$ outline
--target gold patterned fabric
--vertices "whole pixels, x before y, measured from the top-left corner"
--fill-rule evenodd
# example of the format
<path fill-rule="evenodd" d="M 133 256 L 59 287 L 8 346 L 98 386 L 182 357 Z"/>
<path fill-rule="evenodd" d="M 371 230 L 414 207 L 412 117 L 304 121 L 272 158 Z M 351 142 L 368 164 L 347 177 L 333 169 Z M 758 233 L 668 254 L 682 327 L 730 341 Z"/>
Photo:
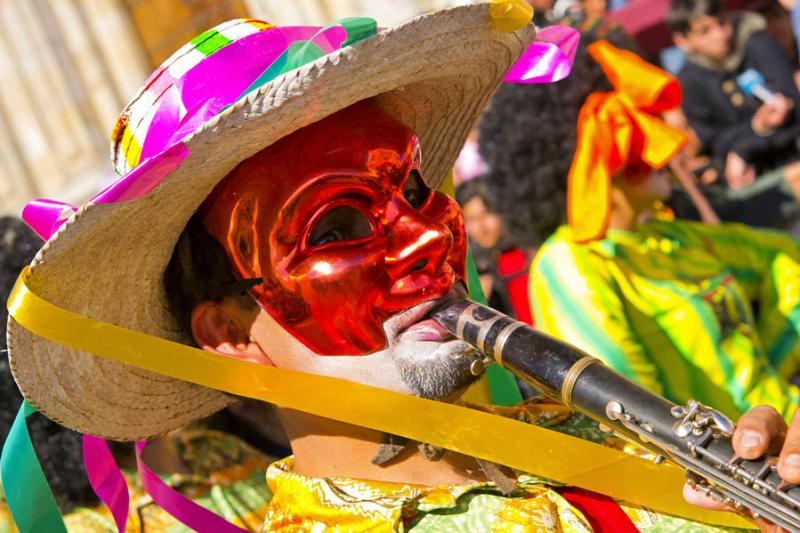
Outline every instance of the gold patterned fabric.
<path fill-rule="evenodd" d="M 517 489 L 507 497 L 491 482 L 479 482 L 459 485 L 429 486 L 361 480 L 341 477 L 331 478 L 313 478 L 293 472 L 294 461 L 291 457 L 271 464 L 267 472 L 267 482 L 273 497 L 267 508 L 264 531 L 294 533 L 314 531 L 347 532 L 375 531 L 429 533 L 472 532 L 589 532 L 593 530 L 587 518 L 558 493 L 559 484 L 529 475 L 520 475 L 516 481 Z M 514 407 L 483 407 L 483 409 L 523 421 L 551 427 L 555 430 L 634 453 L 645 452 L 599 429 L 597 424 L 559 404 L 533 399 Z M 703 533 L 734 531 L 697 523 L 620 503 L 622 510 L 639 530 L 654 533 L 678 532 Z"/>
<path fill-rule="evenodd" d="M 585 518 L 553 489 L 532 479 L 518 479 L 518 494 L 513 498 L 504 497 L 492 483 L 481 482 L 459 485 L 427 486 L 338 478 L 312 478 L 292 472 L 293 458 L 288 458 L 270 465 L 266 479 L 274 496 L 267 510 L 265 530 L 287 532 L 325 531 L 340 532 L 385 531 L 408 531 L 430 532 L 469 531 L 523 532 L 546 531 L 587 532 L 592 530 Z"/>

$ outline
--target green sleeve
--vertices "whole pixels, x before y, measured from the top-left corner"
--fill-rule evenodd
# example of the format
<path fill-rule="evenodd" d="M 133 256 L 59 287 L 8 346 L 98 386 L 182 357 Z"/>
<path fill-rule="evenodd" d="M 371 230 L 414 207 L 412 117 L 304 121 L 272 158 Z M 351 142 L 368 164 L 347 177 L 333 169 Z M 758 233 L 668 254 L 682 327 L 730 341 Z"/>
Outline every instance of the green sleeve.
<path fill-rule="evenodd" d="M 756 326 L 761 342 L 772 366 L 787 380 L 800 370 L 800 242 L 787 233 L 773 230 L 757 229 L 738 224 L 709 225 L 680 223 L 682 228 L 691 227 L 703 240 L 702 244 L 710 248 L 716 257 L 730 269 L 754 305 Z"/>
<path fill-rule="evenodd" d="M 603 264 L 603 260 L 584 248 L 558 239 L 552 239 L 544 245 L 535 259 L 531 269 L 530 290 L 536 326 L 543 331 L 568 342 L 599 358 L 610 367 L 656 393 L 663 394 L 659 371 L 627 320 L 624 305 L 612 277 Z"/>

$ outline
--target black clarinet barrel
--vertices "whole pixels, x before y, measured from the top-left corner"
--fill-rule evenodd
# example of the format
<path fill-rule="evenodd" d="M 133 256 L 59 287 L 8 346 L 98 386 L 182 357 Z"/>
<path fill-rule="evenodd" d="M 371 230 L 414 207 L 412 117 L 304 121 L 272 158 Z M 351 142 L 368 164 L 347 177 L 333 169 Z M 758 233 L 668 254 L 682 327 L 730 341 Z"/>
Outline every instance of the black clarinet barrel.
<path fill-rule="evenodd" d="M 609 408 L 618 405 L 627 409 L 636 408 L 638 418 L 646 421 L 655 432 L 670 440 L 673 436 L 672 427 L 675 421 L 670 412 L 675 404 L 643 388 L 605 366 L 597 359 L 577 348 L 554 338 L 486 306 L 467 300 L 460 300 L 440 306 L 430 315 L 457 337 L 467 342 L 549 397 L 577 410 L 598 421 L 613 427 L 616 431 L 633 437 L 630 431 L 614 417 L 617 413 L 608 413 Z"/>

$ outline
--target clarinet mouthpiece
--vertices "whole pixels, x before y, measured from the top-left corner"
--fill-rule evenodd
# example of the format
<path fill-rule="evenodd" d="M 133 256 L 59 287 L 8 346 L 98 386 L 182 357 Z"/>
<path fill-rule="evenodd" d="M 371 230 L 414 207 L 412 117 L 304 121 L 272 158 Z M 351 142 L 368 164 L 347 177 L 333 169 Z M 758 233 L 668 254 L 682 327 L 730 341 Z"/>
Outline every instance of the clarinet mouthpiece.
<path fill-rule="evenodd" d="M 443 302 L 435 307 L 433 310 L 429 312 L 428 316 L 433 319 L 453 334 L 455 334 L 459 319 L 463 312 L 472 302 L 466 299 L 459 300 L 451 300 Z"/>

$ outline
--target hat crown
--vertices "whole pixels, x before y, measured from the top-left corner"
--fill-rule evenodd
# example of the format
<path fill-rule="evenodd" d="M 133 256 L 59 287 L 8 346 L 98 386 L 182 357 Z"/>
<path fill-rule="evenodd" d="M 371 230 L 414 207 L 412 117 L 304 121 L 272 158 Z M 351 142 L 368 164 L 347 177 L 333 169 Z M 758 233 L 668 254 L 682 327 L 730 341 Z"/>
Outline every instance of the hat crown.
<path fill-rule="evenodd" d="M 112 163 L 118 175 L 125 176 L 141 163 L 163 152 L 200 128 L 203 124 L 253 90 L 286 72 L 375 33 L 376 25 L 372 19 L 355 18 L 343 20 L 326 27 L 298 26 L 277 27 L 256 19 L 236 19 L 221 24 L 197 36 L 172 55 L 154 71 L 137 94 L 120 114 L 112 133 Z"/>

